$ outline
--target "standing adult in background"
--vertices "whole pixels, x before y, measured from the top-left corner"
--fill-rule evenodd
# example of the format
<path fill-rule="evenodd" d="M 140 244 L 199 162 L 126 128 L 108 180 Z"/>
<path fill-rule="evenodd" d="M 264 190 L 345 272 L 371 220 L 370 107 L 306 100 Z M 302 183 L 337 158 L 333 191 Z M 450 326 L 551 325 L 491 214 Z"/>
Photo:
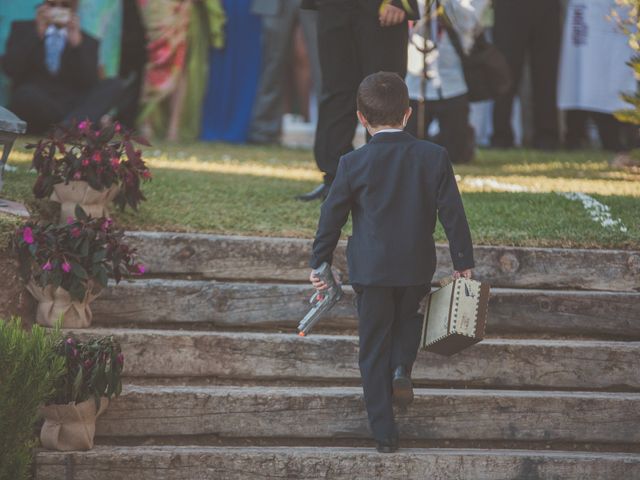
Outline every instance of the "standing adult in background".
<path fill-rule="evenodd" d="M 205 140 L 238 143 L 247 143 L 249 130 L 260 75 L 261 57 L 260 41 L 261 29 L 260 17 L 250 12 L 251 0 L 223 0 L 223 7 L 226 17 L 226 22 L 224 30 L 225 42 L 223 48 L 214 48 L 210 50 L 209 59 L 210 69 L 207 90 L 202 107 L 203 113 L 201 138 Z"/>
<path fill-rule="evenodd" d="M 66 123 L 87 118 L 94 123 L 99 123 L 110 110 L 118 105 L 122 91 L 122 83 L 117 79 L 99 80 L 98 55 L 99 42 L 81 29 L 77 12 L 78 0 L 48 0 L 38 7 L 35 20 L 13 22 L 2 66 L 11 80 L 12 87 L 10 109 L 27 122 L 29 132 L 40 134 L 53 125 L 62 122 Z"/>
<path fill-rule="evenodd" d="M 253 111 L 249 135 L 249 142 L 259 144 L 273 144 L 279 142 L 282 126 L 284 87 L 283 76 L 287 59 L 291 56 L 295 29 L 298 22 L 302 29 L 310 62 L 313 86 L 316 92 L 316 98 L 320 97 L 320 80 L 321 76 L 317 41 L 316 12 L 300 9 L 301 0 L 252 0 L 251 12 L 262 17 L 262 66 L 258 93 Z"/>
<path fill-rule="evenodd" d="M 514 146 L 514 138 L 511 122 L 513 101 L 520 85 L 525 59 L 528 55 L 531 71 L 533 102 L 533 147 L 545 150 L 556 149 L 559 144 L 559 128 L 557 104 L 557 78 L 561 33 L 560 17 L 561 9 L 560 0 L 494 0 L 495 15 L 494 34 L 494 43 L 503 52 L 511 69 L 513 84 L 510 92 L 496 99 L 493 115 L 493 133 L 491 145 L 498 148 L 510 148 Z"/>
<path fill-rule="evenodd" d="M 381 71 L 395 72 L 404 78 L 407 66 L 408 20 L 420 18 L 416 0 L 305 0 L 302 8 L 315 8 L 318 12 L 318 42 L 322 81 L 322 93 L 319 106 L 319 115 L 314 148 L 315 161 L 324 175 L 324 182 L 314 190 L 297 198 L 304 201 L 323 199 L 327 194 L 335 176 L 340 157 L 353 150 L 353 139 L 357 125 L 356 106 L 356 97 L 358 85 L 367 75 Z"/>
<path fill-rule="evenodd" d="M 441 0 L 445 16 L 438 15 L 436 3 L 429 6 L 427 0 L 419 0 L 420 13 L 427 16 L 413 28 L 410 36 L 408 56 L 408 71 L 406 82 L 409 90 L 410 104 L 414 112 L 409 119 L 406 131 L 420 138 L 427 138 L 429 126 L 434 119 L 438 120 L 440 129 L 439 134 L 432 141 L 446 148 L 453 163 L 468 163 L 473 159 L 475 148 L 475 133 L 469 122 L 470 103 L 467 94 L 468 90 L 465 80 L 462 62 L 443 22 L 450 22 L 452 28 L 457 34 L 461 47 L 466 54 L 472 49 L 477 35 L 481 30 L 481 20 L 490 0 Z M 425 99 L 424 110 L 419 107 L 419 99 Z M 422 133 L 417 130 L 420 124 L 424 125 Z M 422 123 L 419 119 L 421 112 L 424 116 Z"/>
<path fill-rule="evenodd" d="M 583 1 L 569 0 L 564 32 L 560 67 L 559 90 L 559 108 L 566 111 L 566 126 L 565 147 L 572 149 L 584 147 L 587 139 L 586 124 L 589 117 L 596 123 L 603 149 L 619 152 L 631 146 L 624 139 L 625 124 L 620 122 L 613 116 L 614 112 L 628 106 L 620 97 L 621 92 L 635 92 L 636 84 L 632 70 L 627 64 L 634 53 L 628 43 L 628 39 L 615 22 L 609 19 L 613 5 L 612 0 L 595 0 Z M 619 8 L 621 18 L 625 17 L 623 8 Z"/>

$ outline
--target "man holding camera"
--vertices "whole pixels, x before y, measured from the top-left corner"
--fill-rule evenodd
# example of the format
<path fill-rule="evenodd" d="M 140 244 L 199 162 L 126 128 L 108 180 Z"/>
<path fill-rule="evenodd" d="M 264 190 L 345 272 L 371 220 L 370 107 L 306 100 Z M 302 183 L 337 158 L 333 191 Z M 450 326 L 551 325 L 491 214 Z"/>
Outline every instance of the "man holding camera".
<path fill-rule="evenodd" d="M 121 81 L 114 79 L 100 81 L 98 77 L 98 41 L 81 30 L 77 10 L 78 0 L 47 0 L 37 8 L 35 21 L 17 21 L 12 24 L 5 55 L 2 61 L 3 67 L 12 82 L 10 109 L 27 122 L 29 133 L 42 133 L 54 124 L 61 122 L 67 123 L 87 118 L 96 124 L 115 104 L 122 91 Z"/>

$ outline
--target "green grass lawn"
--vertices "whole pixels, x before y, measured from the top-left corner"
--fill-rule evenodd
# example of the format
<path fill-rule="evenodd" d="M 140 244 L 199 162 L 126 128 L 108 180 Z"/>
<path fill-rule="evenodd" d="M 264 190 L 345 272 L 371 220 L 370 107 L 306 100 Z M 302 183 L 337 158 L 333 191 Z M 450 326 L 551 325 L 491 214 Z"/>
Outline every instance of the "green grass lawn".
<path fill-rule="evenodd" d="M 640 248 L 640 171 L 616 170 L 609 167 L 609 154 L 601 152 L 543 153 L 526 150 L 501 151 L 480 150 L 474 164 L 455 167 L 474 240 L 478 244 L 533 246 Z M 310 151 L 271 147 L 235 146 L 223 144 L 195 143 L 189 145 L 159 144 L 147 149 L 145 157 L 154 175 L 154 180 L 143 187 L 147 198 L 138 212 L 115 212 L 114 216 L 123 228 L 134 230 L 156 230 L 299 237 L 312 238 L 317 224 L 320 202 L 302 203 L 293 199 L 294 195 L 311 190 L 321 179 Z M 32 204 L 31 189 L 36 176 L 29 171 L 30 155 L 21 141 L 14 149 L 8 162 L 19 170 L 6 173 L 3 197 Z M 605 228 L 591 219 L 580 202 L 567 199 L 555 192 L 584 192 L 610 207 L 612 218 L 621 220 L 627 228 L 626 233 L 617 228 Z M 528 192 L 510 192 L 499 186 L 477 184 L 489 180 L 527 188 Z M 436 233 L 438 241 L 446 238 L 439 227 Z"/>

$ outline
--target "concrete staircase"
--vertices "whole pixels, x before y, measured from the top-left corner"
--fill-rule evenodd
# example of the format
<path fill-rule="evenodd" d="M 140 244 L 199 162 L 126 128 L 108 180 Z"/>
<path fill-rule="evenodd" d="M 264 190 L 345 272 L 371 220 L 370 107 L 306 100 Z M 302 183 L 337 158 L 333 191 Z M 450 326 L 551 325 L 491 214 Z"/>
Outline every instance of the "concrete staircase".
<path fill-rule="evenodd" d="M 126 355 L 124 392 L 98 421 L 96 446 L 91 452 L 37 452 L 37 480 L 176 479 L 473 479 L 640 479 L 640 252 L 479 247 L 476 251 L 478 276 L 493 284 L 487 339 L 450 359 L 421 352 L 414 370 L 416 399 L 406 412 L 397 414 L 402 438 L 400 453 L 377 455 L 369 438 L 357 367 L 357 326 L 351 290 L 313 335 L 303 339 L 295 335 L 295 326 L 306 310 L 310 289 L 305 282 L 310 241 L 141 232 L 130 234 L 150 272 L 148 277 L 109 288 L 94 304 L 94 326 L 79 335 L 116 335 Z M 438 247 L 439 277 L 451 271 L 446 247 Z M 341 244 L 335 262 L 345 270 L 344 248 Z"/>

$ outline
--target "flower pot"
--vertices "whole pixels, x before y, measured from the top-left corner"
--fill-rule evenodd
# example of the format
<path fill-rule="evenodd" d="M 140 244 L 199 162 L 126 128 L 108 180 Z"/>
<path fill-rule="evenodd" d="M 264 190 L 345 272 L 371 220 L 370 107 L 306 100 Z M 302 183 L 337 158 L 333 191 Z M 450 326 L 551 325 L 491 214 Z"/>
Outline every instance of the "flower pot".
<path fill-rule="evenodd" d="M 26 287 L 38 302 L 36 317 L 36 322 L 42 326 L 52 327 L 62 314 L 63 320 L 62 326 L 65 328 L 85 328 L 90 326 L 92 318 L 92 313 L 89 304 L 98 296 L 100 292 L 94 290 L 94 283 L 90 281 L 84 299 L 80 302 L 72 299 L 68 291 L 61 287 L 55 289 L 50 285 L 44 288 L 36 284 L 34 280 L 30 280 Z"/>
<path fill-rule="evenodd" d="M 94 189 L 85 181 L 71 181 L 67 184 L 61 183 L 54 185 L 54 190 L 50 199 L 61 204 L 60 223 L 65 223 L 68 217 L 75 217 L 75 211 L 76 205 L 80 205 L 87 214 L 95 218 L 109 216 L 108 204 L 115 198 L 119 191 L 119 185 L 112 185 L 110 188 L 99 191 Z"/>
<path fill-rule="evenodd" d="M 66 405 L 52 405 L 40 407 L 40 411 L 45 420 L 41 429 L 40 440 L 44 448 L 61 451 L 80 450 L 89 450 L 93 448 L 97 418 L 106 410 L 109 400 L 103 396 L 100 400 L 100 406 L 97 410 L 94 398 L 78 403 L 73 402 Z"/>

